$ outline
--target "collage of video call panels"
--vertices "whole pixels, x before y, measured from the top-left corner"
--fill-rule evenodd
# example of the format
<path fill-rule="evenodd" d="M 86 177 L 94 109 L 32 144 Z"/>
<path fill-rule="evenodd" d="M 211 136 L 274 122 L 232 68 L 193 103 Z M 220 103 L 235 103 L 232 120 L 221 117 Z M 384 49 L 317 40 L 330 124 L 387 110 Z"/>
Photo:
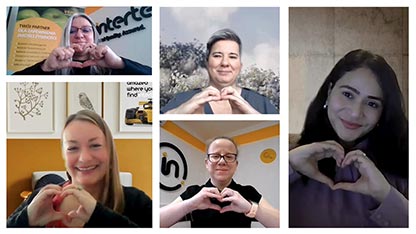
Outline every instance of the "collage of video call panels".
<path fill-rule="evenodd" d="M 1 229 L 10 233 L 26 229 L 13 229 L 18 227 L 81 228 L 142 228 L 146 233 L 171 232 L 191 232 L 193 228 L 232 228 L 237 231 L 250 232 L 251 228 L 267 233 L 283 232 L 294 233 L 348 232 L 362 227 L 367 232 L 397 229 L 404 233 L 414 232 L 416 223 L 412 214 L 415 207 L 410 198 L 415 188 L 409 182 L 414 161 L 410 155 L 412 97 L 409 77 L 413 72 L 412 62 L 416 4 L 410 0 L 339 0 L 262 0 L 252 1 L 164 0 L 122 1 L 108 5 L 94 0 L 79 2 L 46 1 L 38 4 L 25 0 L 2 2 L 6 32 L 3 43 L 3 63 L 2 100 L 5 112 L 2 135 L 3 163 L 1 203 L 3 208 Z M 133 234 L 136 229 L 122 229 Z"/>

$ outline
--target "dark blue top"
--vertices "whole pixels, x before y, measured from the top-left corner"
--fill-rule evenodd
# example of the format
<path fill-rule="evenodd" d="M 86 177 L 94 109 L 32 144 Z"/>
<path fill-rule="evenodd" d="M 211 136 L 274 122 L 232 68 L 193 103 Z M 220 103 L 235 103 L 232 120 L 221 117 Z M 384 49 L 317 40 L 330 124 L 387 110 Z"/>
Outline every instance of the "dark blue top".
<path fill-rule="evenodd" d="M 242 88 L 241 96 L 255 109 L 262 114 L 278 114 L 278 113 L 274 105 L 271 104 L 270 100 L 266 97 L 252 90 L 246 88 Z M 192 90 L 177 94 L 163 107 L 161 109 L 161 114 L 165 113 L 170 110 L 176 108 L 190 99 L 196 94 L 202 91 L 201 87 Z M 204 114 L 214 114 L 209 103 L 204 103 Z"/>

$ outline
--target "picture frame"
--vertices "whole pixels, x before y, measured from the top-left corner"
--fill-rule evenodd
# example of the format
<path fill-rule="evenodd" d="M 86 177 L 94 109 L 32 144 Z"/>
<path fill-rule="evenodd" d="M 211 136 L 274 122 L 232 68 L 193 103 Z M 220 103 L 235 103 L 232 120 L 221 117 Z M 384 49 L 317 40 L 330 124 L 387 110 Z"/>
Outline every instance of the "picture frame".
<path fill-rule="evenodd" d="M 55 93 L 53 82 L 8 82 L 7 87 L 7 133 L 20 133 L 25 134 L 36 133 L 53 133 L 55 129 L 54 97 Z"/>
<path fill-rule="evenodd" d="M 84 109 L 88 109 L 93 111 L 97 113 L 101 116 L 103 116 L 103 93 L 102 88 L 103 86 L 101 82 L 67 82 L 67 116 L 77 112 Z"/>
<path fill-rule="evenodd" d="M 153 117 L 152 108 L 152 82 L 144 82 L 136 81 L 134 82 L 123 82 L 119 83 L 120 89 L 120 101 L 119 124 L 119 132 L 152 132 L 152 121 Z"/>

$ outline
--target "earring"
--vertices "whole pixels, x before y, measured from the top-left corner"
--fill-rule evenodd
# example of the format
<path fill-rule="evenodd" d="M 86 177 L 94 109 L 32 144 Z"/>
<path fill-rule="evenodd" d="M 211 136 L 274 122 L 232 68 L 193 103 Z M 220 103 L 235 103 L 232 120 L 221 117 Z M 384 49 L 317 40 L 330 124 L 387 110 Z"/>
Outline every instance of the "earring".
<path fill-rule="evenodd" d="M 328 105 L 327 100 L 323 107 L 323 109 L 327 109 Z"/>

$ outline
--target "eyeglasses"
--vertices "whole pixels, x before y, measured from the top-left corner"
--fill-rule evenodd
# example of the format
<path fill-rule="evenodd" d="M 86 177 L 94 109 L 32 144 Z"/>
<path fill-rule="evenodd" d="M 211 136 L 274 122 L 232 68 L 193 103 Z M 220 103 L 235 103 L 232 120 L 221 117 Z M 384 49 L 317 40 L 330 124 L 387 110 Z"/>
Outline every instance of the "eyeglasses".
<path fill-rule="evenodd" d="M 78 33 L 79 30 L 81 30 L 82 34 L 86 35 L 92 32 L 93 30 L 92 26 L 84 26 L 80 28 L 75 27 L 71 27 L 70 30 L 70 34 L 74 34 Z"/>
<path fill-rule="evenodd" d="M 225 162 L 230 163 L 235 162 L 238 154 L 228 153 L 224 155 L 222 155 L 217 153 L 213 153 L 211 154 L 207 154 L 209 161 L 213 163 L 217 163 L 218 162 L 223 158 Z"/>

